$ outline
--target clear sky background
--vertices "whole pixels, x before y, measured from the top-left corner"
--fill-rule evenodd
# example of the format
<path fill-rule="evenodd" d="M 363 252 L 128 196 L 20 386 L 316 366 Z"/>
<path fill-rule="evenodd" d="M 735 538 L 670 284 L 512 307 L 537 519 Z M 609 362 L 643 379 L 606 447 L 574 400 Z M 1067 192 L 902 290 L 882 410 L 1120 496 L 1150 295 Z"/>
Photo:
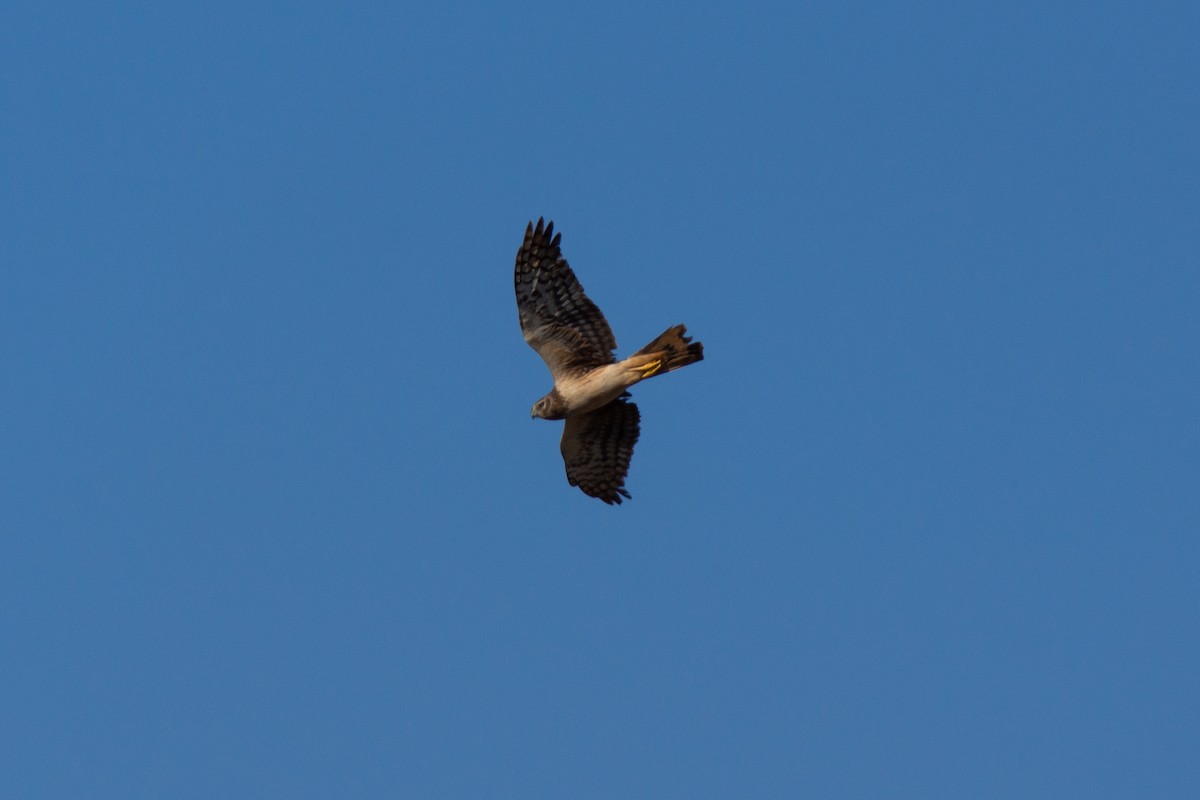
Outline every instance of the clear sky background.
<path fill-rule="evenodd" d="M 0 10 L 0 488 L 0 796 L 8 798 L 725 798 L 1200 798 L 1200 14 L 1195 3 L 500 4 L 496 3 L 13 3 Z M 568 486 L 556 446 L 562 425 L 528 418 L 550 375 L 518 333 L 511 265 L 527 221 L 554 219 L 568 258 L 628 352 L 680 321 L 706 345 L 705 362 L 635 389 L 644 423 L 623 507 L 608 507 Z"/>

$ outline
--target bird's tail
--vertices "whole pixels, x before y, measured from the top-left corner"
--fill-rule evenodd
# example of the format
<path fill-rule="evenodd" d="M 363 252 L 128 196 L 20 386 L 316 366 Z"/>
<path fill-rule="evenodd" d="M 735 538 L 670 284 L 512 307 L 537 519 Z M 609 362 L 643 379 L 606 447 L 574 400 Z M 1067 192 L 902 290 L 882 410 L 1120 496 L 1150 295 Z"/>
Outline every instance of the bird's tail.
<path fill-rule="evenodd" d="M 634 354 L 631 359 L 641 356 L 657 356 L 661 358 L 660 366 L 644 377 L 649 377 L 678 369 L 703 359 L 703 346 L 701 342 L 692 342 L 692 338 L 686 335 L 686 326 L 679 324 L 668 329 Z"/>

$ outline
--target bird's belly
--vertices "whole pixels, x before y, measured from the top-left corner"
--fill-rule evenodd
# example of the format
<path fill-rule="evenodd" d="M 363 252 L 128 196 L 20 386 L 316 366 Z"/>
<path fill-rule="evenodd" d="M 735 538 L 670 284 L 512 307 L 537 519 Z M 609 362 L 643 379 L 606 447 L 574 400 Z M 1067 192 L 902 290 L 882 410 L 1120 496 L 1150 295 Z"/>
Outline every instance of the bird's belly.
<path fill-rule="evenodd" d="M 586 413 L 597 409 L 614 400 L 627 389 L 630 384 L 620 364 L 611 364 L 597 369 L 566 386 L 560 386 L 559 390 L 568 403 L 568 415 Z"/>

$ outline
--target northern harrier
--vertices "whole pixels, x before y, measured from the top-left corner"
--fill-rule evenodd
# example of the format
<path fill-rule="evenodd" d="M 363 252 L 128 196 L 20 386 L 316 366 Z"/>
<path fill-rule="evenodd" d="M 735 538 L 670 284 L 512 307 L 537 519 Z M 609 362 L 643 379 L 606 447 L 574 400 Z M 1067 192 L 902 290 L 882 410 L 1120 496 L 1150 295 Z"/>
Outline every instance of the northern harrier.
<path fill-rule="evenodd" d="M 703 346 L 687 337 L 685 325 L 674 325 L 630 357 L 618 362 L 614 355 L 616 340 L 603 314 L 587 296 L 559 249 L 561 234 L 555 235 L 552 226 L 539 219 L 536 226 L 529 224 L 516 258 L 515 273 L 516 297 L 523 337 L 548 365 L 555 387 L 532 407 L 532 417 L 553 420 L 566 419 L 560 447 L 569 483 L 579 487 L 585 493 L 612 505 L 630 497 L 623 484 L 635 444 L 638 440 L 640 415 L 626 390 L 642 380 L 689 365 L 703 359 Z"/>

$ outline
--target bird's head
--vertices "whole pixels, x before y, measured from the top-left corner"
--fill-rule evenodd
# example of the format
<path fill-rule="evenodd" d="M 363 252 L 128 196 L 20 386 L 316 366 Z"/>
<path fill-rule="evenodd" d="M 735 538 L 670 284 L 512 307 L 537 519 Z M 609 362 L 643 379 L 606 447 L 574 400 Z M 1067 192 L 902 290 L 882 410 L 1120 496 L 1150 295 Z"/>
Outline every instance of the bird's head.
<path fill-rule="evenodd" d="M 565 419 L 566 406 L 555 392 L 551 393 L 537 401 L 532 408 L 531 413 L 531 418 L 540 418 L 550 420 Z"/>

